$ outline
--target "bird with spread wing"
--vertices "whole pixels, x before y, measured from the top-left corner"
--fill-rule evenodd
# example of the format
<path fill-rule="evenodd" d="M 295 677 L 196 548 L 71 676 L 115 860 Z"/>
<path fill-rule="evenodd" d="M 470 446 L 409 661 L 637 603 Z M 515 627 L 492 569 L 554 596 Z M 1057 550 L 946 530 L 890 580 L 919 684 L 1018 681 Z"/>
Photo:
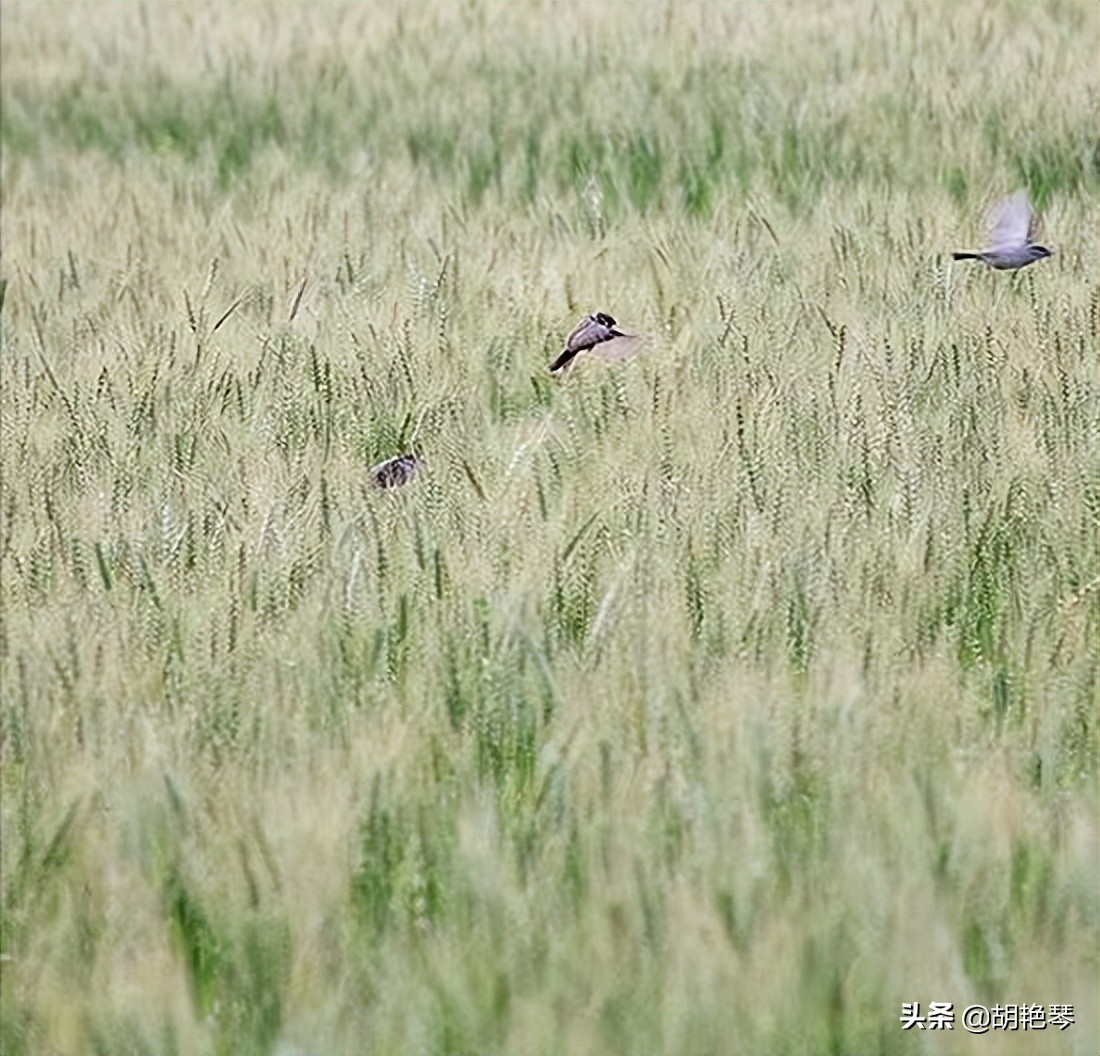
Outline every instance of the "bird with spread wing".
<path fill-rule="evenodd" d="M 563 351 L 548 368 L 552 374 L 566 369 L 580 354 L 587 353 L 606 361 L 614 362 L 630 358 L 640 349 L 643 339 L 639 336 L 622 332 L 617 329 L 618 324 L 612 316 L 604 312 L 595 312 L 585 317 L 568 336 Z"/>
<path fill-rule="evenodd" d="M 1021 268 L 1035 261 L 1051 256 L 1051 251 L 1035 242 L 1037 218 L 1026 191 L 1021 189 L 999 203 L 993 212 L 991 233 L 987 247 L 979 252 L 955 252 L 952 257 L 956 260 L 977 259 L 996 269 L 1009 270 Z"/>

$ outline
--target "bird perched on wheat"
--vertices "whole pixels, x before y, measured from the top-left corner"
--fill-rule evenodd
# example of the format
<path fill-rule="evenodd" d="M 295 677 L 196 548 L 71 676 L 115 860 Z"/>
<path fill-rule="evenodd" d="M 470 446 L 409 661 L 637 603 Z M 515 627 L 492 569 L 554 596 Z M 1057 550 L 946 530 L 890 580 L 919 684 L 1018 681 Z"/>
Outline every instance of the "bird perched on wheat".
<path fill-rule="evenodd" d="M 423 464 L 423 460 L 414 452 L 404 453 L 381 462 L 371 467 L 369 473 L 372 484 L 382 490 L 387 490 L 407 484 Z"/>
<path fill-rule="evenodd" d="M 612 316 L 604 312 L 595 312 L 585 317 L 568 336 L 563 350 L 549 367 L 551 374 L 566 369 L 580 354 L 587 353 L 607 361 L 618 361 L 629 358 L 639 350 L 643 339 L 636 335 L 624 333 L 617 329 L 618 324 Z"/>
<path fill-rule="evenodd" d="M 1005 270 L 1018 269 L 1051 255 L 1051 251 L 1034 242 L 1037 224 L 1037 218 L 1026 191 L 1021 189 L 997 204 L 992 216 L 992 228 L 987 247 L 979 252 L 955 252 L 952 257 L 956 260 L 978 259 L 994 269 Z"/>

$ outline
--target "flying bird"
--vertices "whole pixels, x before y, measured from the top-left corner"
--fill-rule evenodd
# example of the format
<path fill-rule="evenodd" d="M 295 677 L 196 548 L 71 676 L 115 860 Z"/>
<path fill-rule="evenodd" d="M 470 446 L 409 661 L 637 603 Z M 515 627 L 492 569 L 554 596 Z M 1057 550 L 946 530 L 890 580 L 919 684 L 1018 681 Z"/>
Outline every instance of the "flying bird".
<path fill-rule="evenodd" d="M 624 333 L 618 330 L 616 320 L 605 312 L 596 312 L 583 319 L 568 336 L 563 351 L 550 366 L 549 371 L 554 374 L 566 367 L 580 354 L 586 352 L 610 361 L 615 361 L 627 358 L 634 353 L 640 340 L 637 336 Z"/>
<path fill-rule="evenodd" d="M 374 465 L 369 471 L 372 483 L 379 489 L 386 490 L 404 485 L 408 483 L 423 463 L 422 459 L 415 453 L 409 452 L 391 458 Z"/>
<path fill-rule="evenodd" d="M 1036 230 L 1037 218 L 1025 190 L 1021 189 L 999 203 L 993 213 L 993 224 L 987 248 L 980 252 L 955 252 L 952 257 L 956 260 L 978 259 L 994 269 L 1009 270 L 1021 268 L 1037 260 L 1050 256 L 1051 251 L 1033 241 Z"/>

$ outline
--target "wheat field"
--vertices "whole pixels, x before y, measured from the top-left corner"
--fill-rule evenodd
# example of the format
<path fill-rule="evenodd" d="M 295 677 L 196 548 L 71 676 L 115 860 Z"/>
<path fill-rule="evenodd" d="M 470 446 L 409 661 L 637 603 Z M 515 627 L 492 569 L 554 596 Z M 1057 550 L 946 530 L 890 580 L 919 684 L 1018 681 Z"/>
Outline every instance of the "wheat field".
<path fill-rule="evenodd" d="M 1100 16 L 1090 3 L 6 3 L 0 7 L 0 822 L 0 1050 L 7 1056 L 434 1054 L 1095 1054 L 1099 1047 L 1100 843 L 1097 778 L 1100 617 Z M 1032 195 L 1053 257 L 1013 274 L 950 260 L 950 251 L 981 247 L 989 204 L 1020 186 Z M 901 1028 L 902 1003 L 1073 1005 L 1070 1028 L 976 1034 Z M 649 342 L 627 363 L 584 362 L 560 380 L 546 370 L 580 316 L 599 309 Z M 372 489 L 368 467 L 413 448 L 425 461 L 405 488 Z"/>

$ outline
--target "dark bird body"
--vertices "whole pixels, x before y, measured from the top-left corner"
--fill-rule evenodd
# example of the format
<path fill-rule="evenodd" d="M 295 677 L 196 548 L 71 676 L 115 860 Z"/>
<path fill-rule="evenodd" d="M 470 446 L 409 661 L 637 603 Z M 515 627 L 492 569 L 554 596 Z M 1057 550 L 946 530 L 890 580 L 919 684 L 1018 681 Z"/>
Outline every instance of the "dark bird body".
<path fill-rule="evenodd" d="M 563 351 L 551 365 L 549 369 L 553 374 L 566 366 L 579 354 L 590 350 L 602 343 L 618 338 L 627 338 L 631 337 L 617 330 L 616 320 L 607 313 L 598 312 L 591 314 L 581 321 L 568 337 Z"/>
<path fill-rule="evenodd" d="M 407 484 L 422 464 L 422 460 L 414 453 L 410 452 L 393 457 L 375 465 L 369 471 L 372 483 L 379 489 L 386 490 Z"/>
<path fill-rule="evenodd" d="M 1014 270 L 1051 255 L 1051 251 L 1033 241 L 1036 228 L 1036 217 L 1025 190 L 1019 190 L 998 204 L 994 212 L 992 228 L 987 248 L 979 252 L 955 252 L 952 257 L 956 260 L 977 259 L 998 270 Z"/>

